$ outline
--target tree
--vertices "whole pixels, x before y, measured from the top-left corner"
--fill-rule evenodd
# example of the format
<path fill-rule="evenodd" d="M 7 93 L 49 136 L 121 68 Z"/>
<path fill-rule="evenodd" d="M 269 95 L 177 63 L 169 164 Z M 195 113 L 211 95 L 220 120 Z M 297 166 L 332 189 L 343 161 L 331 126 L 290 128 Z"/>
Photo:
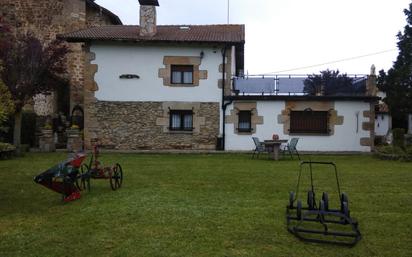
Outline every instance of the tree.
<path fill-rule="evenodd" d="M 65 56 L 69 51 L 66 45 L 61 42 L 56 40 L 45 46 L 37 38 L 30 34 L 18 35 L 12 34 L 9 28 L 4 24 L 0 23 L 0 60 L 3 66 L 1 73 L 1 78 L 9 91 L 15 107 L 14 114 L 15 122 L 14 127 L 13 140 L 16 147 L 20 147 L 21 137 L 21 126 L 22 110 L 25 105 L 31 103 L 34 96 L 40 94 L 51 92 L 60 87 L 67 85 L 67 81 L 64 77 L 66 70 L 65 64 L 66 62 Z"/>
<path fill-rule="evenodd" d="M 398 40 L 397 44 L 399 51 L 397 58 L 392 67 L 387 73 L 383 70 L 379 71 L 379 76 L 377 81 L 378 87 L 381 91 L 386 92 L 386 96 L 383 100 L 388 106 L 391 114 L 394 119 L 400 120 L 404 120 L 408 113 L 412 113 L 412 26 L 412 2 L 409 6 L 409 10 L 405 8 L 404 12 L 407 17 L 407 23 L 402 34 L 400 31 L 397 36 Z"/>
<path fill-rule="evenodd" d="M 318 74 L 308 75 L 308 78 L 304 80 L 304 87 L 303 92 L 312 95 L 316 95 L 320 94 L 325 95 L 351 95 L 359 92 L 363 90 L 360 88 L 356 88 L 353 83 L 353 79 L 347 76 L 347 74 L 340 74 L 338 69 L 337 71 L 327 69 L 327 70 L 322 71 Z"/>
<path fill-rule="evenodd" d="M 13 103 L 11 95 L 8 89 L 4 84 L 2 80 L 0 78 L 0 131 L 4 131 L 5 132 L 7 131 L 5 127 L 3 127 L 4 121 L 5 123 L 9 116 L 10 115 L 14 113 L 14 103 Z M 1 72 L 1 68 L 0 66 L 0 70 Z"/>

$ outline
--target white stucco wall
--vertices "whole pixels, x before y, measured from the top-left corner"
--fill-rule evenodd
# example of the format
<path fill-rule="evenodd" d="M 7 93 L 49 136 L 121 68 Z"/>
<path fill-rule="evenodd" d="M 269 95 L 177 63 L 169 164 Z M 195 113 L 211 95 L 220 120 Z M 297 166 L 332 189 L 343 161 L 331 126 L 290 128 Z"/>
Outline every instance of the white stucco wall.
<path fill-rule="evenodd" d="M 411 134 L 412 134 L 412 114 L 409 114 L 408 117 L 408 133 Z"/>
<path fill-rule="evenodd" d="M 380 136 L 385 136 L 387 133 L 391 128 L 391 116 L 388 114 L 376 114 L 375 125 L 375 135 Z"/>
<path fill-rule="evenodd" d="M 362 130 L 362 122 L 368 122 L 367 118 L 363 118 L 363 111 L 369 110 L 369 103 L 359 102 L 347 102 L 343 101 L 335 102 L 335 106 L 339 116 L 344 116 L 344 121 L 343 125 L 336 125 L 334 135 L 328 136 L 287 135 L 283 134 L 283 124 L 278 124 L 278 116 L 285 107 L 285 101 L 257 101 L 258 116 L 264 116 L 264 124 L 257 126 L 256 132 L 252 135 L 238 135 L 234 133 L 234 128 L 233 124 L 226 124 L 226 150 L 250 150 L 254 149 L 254 144 L 252 140 L 252 136 L 256 136 L 262 141 L 266 139 L 271 139 L 273 134 L 278 134 L 281 139 L 289 139 L 292 137 L 299 137 L 297 149 L 301 151 L 359 151 L 366 152 L 370 151 L 370 147 L 360 146 L 360 138 L 370 136 L 370 132 Z M 233 109 L 233 105 L 228 106 L 227 115 Z M 356 113 L 359 113 L 358 125 L 357 123 Z"/>
<path fill-rule="evenodd" d="M 222 61 L 222 57 L 220 49 L 209 46 L 202 47 L 168 46 L 142 46 L 130 44 L 118 44 L 114 43 L 108 44 L 96 43 L 91 46 L 91 51 L 95 53 L 96 59 L 91 63 L 98 64 L 98 71 L 95 76 L 95 80 L 98 84 L 99 88 L 95 95 L 98 100 L 113 101 L 172 101 L 221 102 L 221 89 L 218 88 L 218 81 L 222 76 L 218 69 Z M 200 66 L 200 70 L 208 70 L 208 80 L 200 80 L 199 86 L 193 87 L 169 87 L 163 85 L 163 79 L 158 76 L 159 69 L 164 67 L 163 60 L 164 56 L 200 56 L 200 51 L 204 51 L 204 57 Z M 119 76 L 123 74 L 135 74 L 141 77 L 138 79 L 120 79 Z"/>

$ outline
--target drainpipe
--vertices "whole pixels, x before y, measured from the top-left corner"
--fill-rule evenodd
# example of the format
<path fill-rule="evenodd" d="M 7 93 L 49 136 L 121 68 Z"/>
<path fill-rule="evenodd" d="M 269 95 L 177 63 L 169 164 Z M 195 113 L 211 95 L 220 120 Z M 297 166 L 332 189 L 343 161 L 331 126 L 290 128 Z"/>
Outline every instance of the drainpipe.
<path fill-rule="evenodd" d="M 222 73 L 222 116 L 223 114 L 222 121 L 222 149 L 224 152 L 225 148 L 225 115 L 227 106 L 231 104 L 234 101 L 232 100 L 228 101 L 230 102 L 225 103 L 225 95 L 226 75 L 226 54 L 228 47 L 226 44 L 222 50 L 222 62 L 223 66 Z"/>

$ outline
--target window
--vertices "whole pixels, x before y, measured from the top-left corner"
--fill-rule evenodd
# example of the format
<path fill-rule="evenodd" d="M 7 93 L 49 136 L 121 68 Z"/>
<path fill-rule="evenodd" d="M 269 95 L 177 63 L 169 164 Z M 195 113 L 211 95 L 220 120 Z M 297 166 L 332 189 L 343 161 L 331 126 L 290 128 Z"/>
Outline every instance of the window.
<path fill-rule="evenodd" d="M 171 65 L 171 83 L 174 84 L 193 84 L 193 65 Z"/>
<path fill-rule="evenodd" d="M 329 134 L 328 123 L 328 117 L 329 115 L 327 111 L 310 111 L 312 110 L 306 111 L 292 111 L 290 114 L 290 133 L 297 133 L 320 134 Z"/>
<path fill-rule="evenodd" d="M 238 116 L 238 132 L 250 132 L 252 131 L 251 124 L 251 111 L 239 111 Z"/>
<path fill-rule="evenodd" d="M 170 123 L 169 130 L 174 131 L 192 131 L 193 129 L 193 111 L 191 110 L 171 110 L 170 113 Z"/>

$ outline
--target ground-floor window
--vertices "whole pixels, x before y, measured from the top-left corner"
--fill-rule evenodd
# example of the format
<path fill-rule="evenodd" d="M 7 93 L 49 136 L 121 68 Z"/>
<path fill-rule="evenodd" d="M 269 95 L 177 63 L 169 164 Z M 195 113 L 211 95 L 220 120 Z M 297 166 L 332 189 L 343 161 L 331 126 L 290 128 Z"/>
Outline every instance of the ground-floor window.
<path fill-rule="evenodd" d="M 327 111 L 318 111 L 306 110 L 304 111 L 291 111 L 290 116 L 290 133 L 315 134 L 328 134 L 329 130 L 328 123 L 329 115 Z"/>
<path fill-rule="evenodd" d="M 173 131 L 192 131 L 193 129 L 193 111 L 191 110 L 171 110 L 170 113 L 170 124 L 169 129 Z"/>
<path fill-rule="evenodd" d="M 239 111 L 238 116 L 238 132 L 250 132 L 252 131 L 251 122 L 251 118 L 252 114 L 251 111 Z"/>

